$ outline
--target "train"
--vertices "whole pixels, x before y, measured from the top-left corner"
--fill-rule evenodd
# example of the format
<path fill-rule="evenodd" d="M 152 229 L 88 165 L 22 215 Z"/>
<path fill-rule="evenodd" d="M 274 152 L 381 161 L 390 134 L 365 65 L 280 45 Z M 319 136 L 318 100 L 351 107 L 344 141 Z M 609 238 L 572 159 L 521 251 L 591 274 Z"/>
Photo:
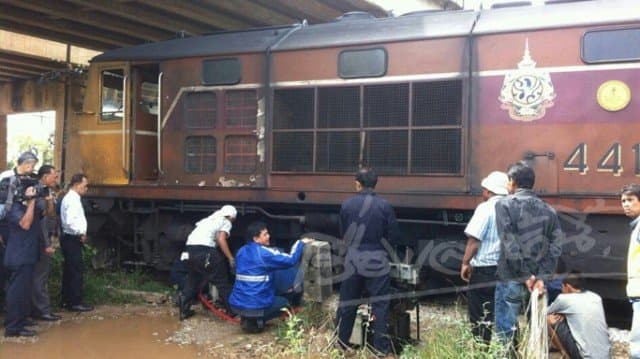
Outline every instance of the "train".
<path fill-rule="evenodd" d="M 474 10 L 424 11 L 380 19 L 363 12 L 347 13 L 330 23 L 300 23 L 182 38 L 107 51 L 92 59 L 86 75 L 81 111 L 69 113 L 65 127 L 64 168 L 66 173 L 84 172 L 91 182 L 86 204 L 92 240 L 99 250 L 98 261 L 105 265 L 127 261 L 166 270 L 178 256 L 194 222 L 222 204 L 235 204 L 240 214 L 231 237 L 242 243 L 243 228 L 254 219 L 267 218 L 273 238 L 284 244 L 309 233 L 337 239 L 339 204 L 354 193 L 354 174 L 361 165 L 374 168 L 380 176 L 376 191 L 394 206 L 402 234 L 395 245 L 398 260 L 420 268 L 420 282 L 455 285 L 465 244 L 464 227 L 481 199 L 480 180 L 494 170 L 506 171 L 509 165 L 523 159 L 536 170 L 535 191 L 558 211 L 566 237 L 562 244 L 564 263 L 588 276 L 592 288 L 607 298 L 624 298 L 625 262 L 629 229 L 619 203 L 619 188 L 640 176 L 640 110 L 640 61 L 640 8 L 635 0 L 547 1 L 545 5 Z"/>

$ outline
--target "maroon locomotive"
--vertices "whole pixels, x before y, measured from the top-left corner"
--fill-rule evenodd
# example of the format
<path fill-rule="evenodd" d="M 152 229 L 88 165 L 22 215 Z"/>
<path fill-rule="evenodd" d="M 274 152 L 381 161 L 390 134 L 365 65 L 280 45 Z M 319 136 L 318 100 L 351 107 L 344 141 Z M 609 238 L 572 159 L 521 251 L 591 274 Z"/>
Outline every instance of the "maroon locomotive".
<path fill-rule="evenodd" d="M 424 268 L 429 279 L 434 272 L 456 275 L 464 241 L 463 228 L 480 199 L 479 181 L 492 170 L 504 170 L 517 160 L 526 160 L 537 170 L 536 190 L 560 212 L 568 240 L 563 245 L 563 259 L 574 268 L 590 273 L 610 297 L 623 297 L 624 267 L 628 221 L 621 215 L 616 191 L 640 175 L 640 138 L 635 133 L 640 112 L 640 97 L 633 94 L 640 86 L 640 9 L 633 0 L 572 2 L 477 11 L 420 12 L 392 18 L 375 18 L 363 13 L 349 13 L 331 23 L 263 28 L 167 41 L 109 51 L 92 59 L 82 113 L 70 119 L 67 129 L 66 172 L 84 171 L 91 179 L 91 224 L 96 242 L 113 259 L 135 259 L 165 269 L 177 255 L 193 220 L 223 203 L 235 203 L 241 213 L 237 235 L 248 221 L 258 217 L 269 218 L 274 238 L 287 241 L 309 231 L 336 235 L 338 204 L 353 192 L 353 174 L 359 166 L 372 166 L 381 176 L 377 190 L 395 206 L 402 227 L 401 258 Z"/>

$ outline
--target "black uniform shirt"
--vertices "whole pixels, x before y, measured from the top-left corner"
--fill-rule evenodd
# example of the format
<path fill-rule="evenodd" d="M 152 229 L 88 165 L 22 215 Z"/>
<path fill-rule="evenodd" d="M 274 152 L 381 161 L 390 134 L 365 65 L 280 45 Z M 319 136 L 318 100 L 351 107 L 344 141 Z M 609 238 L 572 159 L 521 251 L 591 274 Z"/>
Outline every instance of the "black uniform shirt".
<path fill-rule="evenodd" d="M 397 234 L 397 221 L 392 206 L 384 199 L 377 196 L 373 190 L 367 189 L 363 189 L 361 192 L 343 202 L 340 213 L 341 230 L 341 234 L 347 245 L 351 248 L 367 250 L 375 250 L 384 249 L 381 240 L 383 238 L 392 243 L 394 242 Z"/>

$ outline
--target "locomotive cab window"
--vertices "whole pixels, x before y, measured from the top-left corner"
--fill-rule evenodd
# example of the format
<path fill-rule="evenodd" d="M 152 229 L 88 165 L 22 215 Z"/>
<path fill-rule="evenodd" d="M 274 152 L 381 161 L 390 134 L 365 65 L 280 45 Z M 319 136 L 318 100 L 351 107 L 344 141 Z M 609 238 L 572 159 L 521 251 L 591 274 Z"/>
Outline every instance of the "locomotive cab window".
<path fill-rule="evenodd" d="M 582 58 L 585 63 L 622 62 L 635 61 L 640 61 L 640 48 L 638 45 L 640 42 L 640 28 L 629 28 L 625 29 L 615 29 L 590 31 L 585 33 L 582 40 Z"/>
<path fill-rule="evenodd" d="M 385 49 L 381 48 L 375 48 L 371 49 L 347 50 L 341 52 L 339 55 L 338 64 L 338 73 L 341 78 L 355 78 L 380 77 L 385 75 L 387 70 L 387 53 Z"/>
<path fill-rule="evenodd" d="M 140 103 L 142 110 L 146 113 L 154 115 L 158 115 L 158 83 L 144 82 L 141 85 L 141 103 Z"/>
<path fill-rule="evenodd" d="M 101 72 L 101 106 L 100 119 L 103 121 L 118 121 L 122 120 L 124 113 L 124 103 L 123 94 L 125 83 L 124 71 L 120 69 L 113 70 L 106 70 Z"/>

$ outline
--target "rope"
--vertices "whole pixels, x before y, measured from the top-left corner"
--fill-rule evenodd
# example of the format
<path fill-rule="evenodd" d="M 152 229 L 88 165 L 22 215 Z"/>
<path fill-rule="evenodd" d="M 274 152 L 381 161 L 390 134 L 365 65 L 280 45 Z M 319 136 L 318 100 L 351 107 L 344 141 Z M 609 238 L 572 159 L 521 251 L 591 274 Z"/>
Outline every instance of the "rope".
<path fill-rule="evenodd" d="M 531 294 L 530 303 L 530 308 L 531 314 L 529 332 L 526 338 L 526 345 L 524 349 L 523 358 L 528 359 L 549 359 L 548 329 L 546 315 L 547 317 L 547 295 L 539 296 L 539 290 L 535 289 Z"/>

